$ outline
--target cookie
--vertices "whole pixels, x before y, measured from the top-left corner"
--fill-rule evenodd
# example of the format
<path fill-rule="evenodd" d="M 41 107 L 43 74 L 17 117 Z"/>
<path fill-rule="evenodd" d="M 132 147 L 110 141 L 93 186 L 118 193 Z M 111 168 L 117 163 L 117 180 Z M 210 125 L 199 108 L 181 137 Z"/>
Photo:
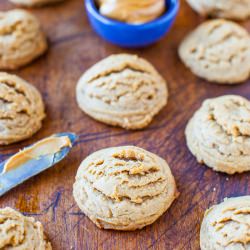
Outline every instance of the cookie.
<path fill-rule="evenodd" d="M 250 1 L 248 0 L 196 0 L 187 0 L 191 7 L 200 14 L 204 16 L 210 16 L 224 18 L 230 19 L 241 20 L 247 19 L 250 15 Z"/>
<path fill-rule="evenodd" d="M 42 224 L 31 217 L 27 217 L 18 212 L 13 209 L 6 207 L 8 208 L 0 209 L 0 249 L 9 250 L 13 249 L 24 250 L 30 249 L 41 250 L 52 250 L 51 244 L 49 243 L 44 234 L 44 230 Z"/>
<path fill-rule="evenodd" d="M 80 79 L 77 85 L 76 91 L 77 101 L 80 108 L 92 118 L 110 125 L 122 127 L 126 129 L 141 129 L 147 126 L 152 120 L 155 115 L 166 105 L 168 93 L 166 83 L 164 80 L 150 63 L 136 55 L 122 54 L 117 55 L 113 55 L 99 62 L 88 70 Z"/>
<path fill-rule="evenodd" d="M 94 153 L 87 157 L 81 164 L 78 170 L 73 188 L 73 195 L 79 207 L 98 227 L 106 229 L 123 230 L 133 230 L 140 229 L 152 223 L 156 220 L 167 210 L 178 195 L 174 178 L 166 161 L 156 155 L 137 147 L 131 146 L 123 146 L 121 147 L 107 148 Z"/>
<path fill-rule="evenodd" d="M 200 234 L 200 244 L 201 250 L 246 250 L 250 249 L 250 242 L 249 238 L 250 228 L 250 196 L 243 196 L 239 197 L 226 199 L 221 203 L 212 207 L 206 211 L 201 227 Z"/>
<path fill-rule="evenodd" d="M 187 67 L 190 68 L 193 73 L 198 76 L 212 82 L 234 84 L 242 82 L 248 79 L 250 74 L 250 37 L 247 31 L 237 24 L 232 22 L 219 19 L 207 21 L 199 26 L 184 39 L 179 48 L 179 56 Z"/>
<path fill-rule="evenodd" d="M 113 19 L 128 23 L 139 24 L 149 22 L 157 18 L 163 14 L 166 8 L 165 0 L 145 0 L 141 1 L 127 0 L 123 1 L 119 0 L 97 0 L 100 7 L 100 13 L 103 15 Z"/>
<path fill-rule="evenodd" d="M 200 163 L 203 163 L 217 171 L 224 172 L 230 174 L 239 173 L 250 170 L 250 152 L 249 148 L 250 142 L 250 102 L 246 99 L 242 97 L 234 95 L 227 95 L 219 97 L 205 100 L 200 109 L 196 112 L 187 125 L 185 133 L 186 133 L 187 144 L 190 150 Z"/>
<path fill-rule="evenodd" d="M 53 4 L 64 1 L 62 0 L 8 0 L 15 4 L 22 6 L 33 7 L 37 7 L 46 5 Z"/>
<path fill-rule="evenodd" d="M 0 69 L 11 69 L 13 70 L 21 67 L 29 63 L 41 55 L 46 51 L 47 47 L 47 42 L 44 34 L 41 30 L 39 22 L 33 15 L 26 11 L 22 10 L 11 10 L 6 12 L 0 12 Z"/>
<path fill-rule="evenodd" d="M 23 140 L 30 137 L 40 129 L 42 125 L 42 121 L 45 116 L 44 110 L 44 106 L 41 95 L 36 88 L 22 79 L 16 76 L 5 73 L 0 73 L 0 145 L 4 145 Z"/>

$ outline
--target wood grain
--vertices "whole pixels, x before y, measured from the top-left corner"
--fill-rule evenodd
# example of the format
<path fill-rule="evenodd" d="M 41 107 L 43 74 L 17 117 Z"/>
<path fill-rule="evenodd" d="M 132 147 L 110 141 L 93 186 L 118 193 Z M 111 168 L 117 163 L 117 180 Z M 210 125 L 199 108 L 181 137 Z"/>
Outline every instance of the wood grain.
<path fill-rule="evenodd" d="M 177 47 L 183 37 L 203 20 L 189 8 L 185 2 L 181 1 L 181 9 L 174 27 L 166 37 L 156 44 L 148 48 L 139 50 L 125 50 L 109 44 L 104 41 L 95 34 L 88 23 L 84 9 L 82 0 L 69 0 L 55 6 L 29 10 L 41 20 L 44 29 L 50 39 L 50 48 L 47 54 L 32 64 L 15 73 L 37 86 L 42 93 L 46 104 L 47 116 L 42 129 L 31 139 L 18 144 L 0 148 L 1 160 L 25 146 L 55 132 L 70 131 L 76 132 L 80 137 L 79 142 L 66 159 L 55 167 L 26 182 L 4 196 L 0 198 L 0 207 L 11 206 L 42 221 L 54 248 L 59 250 L 112 249 L 141 249 L 194 250 L 199 249 L 199 229 L 204 210 L 211 205 L 220 201 L 225 197 L 249 194 L 250 188 L 249 173 L 231 176 L 216 173 L 204 166 L 200 166 L 189 152 L 185 144 L 184 129 L 188 120 L 201 103 L 203 99 L 229 93 L 238 94 L 250 98 L 250 82 L 235 86 L 221 86 L 209 83 L 194 76 L 183 65 L 177 57 Z M 168 211 L 155 223 L 140 231 L 126 233 L 110 231 L 99 230 L 81 213 L 72 197 L 72 186 L 77 169 L 81 161 L 89 154 L 101 148 L 120 145 L 134 145 L 142 147 L 155 153 L 166 159 L 171 167 L 176 178 L 181 195 Z M 168 82 L 170 93 L 169 103 L 145 131 L 129 132 L 122 129 L 110 127 L 95 121 L 84 114 L 77 106 L 75 99 L 75 86 L 78 79 L 85 70 L 99 60 L 111 54 L 121 52 L 136 53 L 152 62 Z M 16 7 L 5 0 L 0 0 L 0 10 L 8 10 Z M 241 23 L 250 30 L 250 22 Z"/>

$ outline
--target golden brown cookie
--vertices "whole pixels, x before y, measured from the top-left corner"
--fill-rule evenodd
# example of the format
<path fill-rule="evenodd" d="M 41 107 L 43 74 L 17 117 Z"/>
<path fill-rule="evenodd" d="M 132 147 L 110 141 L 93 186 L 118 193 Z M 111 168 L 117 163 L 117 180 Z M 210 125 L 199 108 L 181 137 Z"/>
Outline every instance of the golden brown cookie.
<path fill-rule="evenodd" d="M 180 57 L 186 66 L 196 75 L 209 81 L 220 83 L 236 84 L 244 81 L 248 79 L 250 74 L 250 37 L 247 31 L 237 24 L 232 22 L 219 19 L 204 22 L 200 25 L 184 39 L 179 48 L 179 53 Z"/>
<path fill-rule="evenodd" d="M 30 137 L 40 129 L 42 125 L 42 121 L 45 116 L 44 110 L 44 106 L 41 95 L 36 88 L 22 79 L 16 76 L 5 73 L 0 73 L 0 145 L 4 145 L 19 141 Z"/>
<path fill-rule="evenodd" d="M 42 224 L 31 217 L 27 217 L 18 212 L 13 209 L 6 207 L 8 208 L 0 209 L 0 249 L 7 250 L 12 250 L 16 249 L 21 250 L 52 250 L 51 244 L 48 241 L 45 236 Z"/>
<path fill-rule="evenodd" d="M 249 148 L 250 142 L 250 102 L 246 99 L 242 97 L 234 95 L 227 95 L 204 101 L 201 107 L 190 120 L 185 131 L 186 134 L 187 144 L 193 155 L 197 158 L 198 162 L 203 163 L 217 171 L 224 172 L 230 174 L 239 173 L 250 170 L 250 152 Z"/>
<path fill-rule="evenodd" d="M 150 63 L 145 60 L 134 55 L 124 54 L 120 54 L 110 56 L 96 64 L 83 74 L 77 85 L 76 92 L 78 105 L 83 111 L 92 117 L 97 120 L 111 125 L 118 126 L 128 129 L 141 129 L 147 126 L 152 120 L 155 115 L 166 105 L 168 94 L 166 82 L 164 80 Z"/>
<path fill-rule="evenodd" d="M 113 19 L 128 23 L 137 24 L 149 22 L 157 18 L 163 14 L 166 9 L 165 0 L 145 0 L 141 1 L 127 0 L 97 0 L 100 7 L 100 13 L 103 15 Z"/>
<path fill-rule="evenodd" d="M 33 7 L 37 7 L 46 5 L 53 4 L 64 1 L 62 0 L 8 0 L 15 4 L 22 6 Z"/>
<path fill-rule="evenodd" d="M 47 42 L 44 34 L 41 30 L 39 22 L 33 15 L 26 11 L 22 10 L 12 10 L 5 12 L 0 12 L 0 69 L 16 69 L 21 67 L 29 63 L 41 55 L 46 51 L 47 47 Z"/>
<path fill-rule="evenodd" d="M 241 197 L 230 198 L 223 200 L 225 201 L 221 203 L 212 207 L 206 211 L 201 227 L 200 234 L 200 244 L 201 250 L 250 250 L 250 242 L 249 238 L 250 230 L 250 196 L 243 196 Z"/>
<path fill-rule="evenodd" d="M 98 227 L 106 229 L 125 230 L 133 230 L 140 229 L 152 223 L 156 220 L 167 210 L 178 195 L 174 178 L 166 161 L 156 155 L 137 147 L 131 146 L 123 146 L 121 147 L 107 148 L 94 153 L 87 157 L 81 164 L 77 173 L 73 189 L 73 195 L 79 207 Z"/>
<path fill-rule="evenodd" d="M 250 1 L 248 0 L 187 0 L 191 7 L 201 15 L 217 17 L 231 19 L 242 20 L 247 19 L 250 15 Z"/>

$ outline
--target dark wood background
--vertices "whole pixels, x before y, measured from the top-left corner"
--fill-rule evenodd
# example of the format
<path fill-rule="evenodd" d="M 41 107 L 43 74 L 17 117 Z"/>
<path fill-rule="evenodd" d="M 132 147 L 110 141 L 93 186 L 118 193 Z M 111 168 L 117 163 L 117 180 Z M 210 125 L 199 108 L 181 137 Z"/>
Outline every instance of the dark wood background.
<path fill-rule="evenodd" d="M 197 78 L 183 66 L 177 55 L 177 49 L 178 45 L 185 35 L 204 20 L 192 11 L 184 1 L 181 2 L 181 8 L 175 25 L 165 38 L 156 44 L 148 48 L 139 50 L 125 50 L 107 43 L 95 34 L 88 23 L 82 0 L 68 0 L 59 5 L 31 10 L 41 21 L 43 27 L 49 38 L 50 48 L 47 54 L 32 64 L 18 71 L 14 72 L 35 85 L 42 93 L 46 104 L 47 116 L 41 130 L 29 140 L 16 144 L 0 148 L 0 160 L 4 159 L 24 146 L 57 132 L 70 131 L 76 132 L 80 138 L 78 143 L 67 158 L 53 168 L 31 179 L 0 198 L 0 207 L 10 206 L 36 218 L 43 223 L 48 236 L 55 250 L 116 249 L 141 249 L 194 250 L 199 249 L 199 228 L 205 209 L 211 205 L 221 201 L 226 196 L 248 195 L 250 190 L 249 173 L 231 176 L 216 173 L 204 166 L 200 166 L 189 152 L 185 144 L 184 131 L 187 121 L 205 98 L 231 93 L 243 95 L 250 98 L 250 81 L 237 86 L 216 85 Z M 151 151 L 166 159 L 171 167 L 177 182 L 180 196 L 167 212 L 155 223 L 142 230 L 133 232 L 117 232 L 100 230 L 82 214 L 74 201 L 72 194 L 72 187 L 77 169 L 83 159 L 92 152 L 102 148 L 120 145 L 135 145 Z M 155 119 L 151 125 L 143 131 L 129 132 L 119 128 L 110 127 L 92 120 L 78 108 L 75 99 L 75 90 L 76 82 L 84 71 L 99 60 L 111 54 L 121 52 L 136 53 L 152 62 L 168 82 L 170 93 L 169 103 Z M 8 10 L 16 7 L 5 0 L 0 0 L 0 10 Z M 250 22 L 241 23 L 250 30 Z"/>

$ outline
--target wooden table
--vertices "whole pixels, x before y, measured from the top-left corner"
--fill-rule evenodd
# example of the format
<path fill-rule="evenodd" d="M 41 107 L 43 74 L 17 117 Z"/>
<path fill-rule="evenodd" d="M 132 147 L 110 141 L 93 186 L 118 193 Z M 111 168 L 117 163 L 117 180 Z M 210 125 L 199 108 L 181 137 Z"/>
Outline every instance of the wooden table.
<path fill-rule="evenodd" d="M 181 8 L 176 23 L 168 35 L 158 43 L 146 49 L 136 50 L 125 50 L 109 44 L 104 41 L 94 33 L 87 20 L 82 0 L 68 0 L 61 4 L 51 7 L 30 10 L 41 20 L 44 29 L 50 39 L 50 48 L 47 54 L 32 64 L 20 70 L 15 73 L 37 86 L 42 93 L 46 104 L 47 116 L 41 130 L 29 140 L 16 144 L 0 148 L 0 160 L 4 159 L 24 146 L 57 132 L 68 131 L 76 132 L 80 137 L 79 142 L 68 157 L 55 167 L 31 179 L 0 198 L 0 207 L 10 206 L 35 217 L 43 223 L 48 236 L 55 250 L 116 249 L 143 249 L 192 250 L 199 249 L 199 230 L 204 211 L 211 205 L 221 201 L 226 196 L 248 195 L 250 190 L 249 174 L 245 174 L 230 176 L 219 174 L 204 166 L 200 166 L 188 150 L 185 144 L 184 131 L 187 121 L 205 98 L 231 93 L 245 96 L 250 98 L 250 82 L 235 86 L 221 86 L 209 83 L 194 76 L 180 61 L 177 55 L 177 49 L 178 45 L 185 35 L 204 20 L 193 12 L 185 2 L 181 1 Z M 74 201 L 72 194 L 72 186 L 77 169 L 80 163 L 87 155 L 101 148 L 119 145 L 135 145 L 154 152 L 167 160 L 173 171 L 181 195 L 168 211 L 155 223 L 142 230 L 133 232 L 117 232 L 100 230 L 82 214 Z M 111 54 L 122 52 L 136 53 L 152 62 L 168 82 L 170 93 L 169 103 L 155 119 L 151 125 L 144 131 L 131 132 L 118 128 L 109 127 L 93 120 L 83 113 L 77 106 L 75 98 L 75 88 L 77 80 L 86 69 L 101 59 Z M 5 0 L 0 0 L 0 10 L 8 10 L 16 7 Z M 250 30 L 250 21 L 242 24 Z"/>

